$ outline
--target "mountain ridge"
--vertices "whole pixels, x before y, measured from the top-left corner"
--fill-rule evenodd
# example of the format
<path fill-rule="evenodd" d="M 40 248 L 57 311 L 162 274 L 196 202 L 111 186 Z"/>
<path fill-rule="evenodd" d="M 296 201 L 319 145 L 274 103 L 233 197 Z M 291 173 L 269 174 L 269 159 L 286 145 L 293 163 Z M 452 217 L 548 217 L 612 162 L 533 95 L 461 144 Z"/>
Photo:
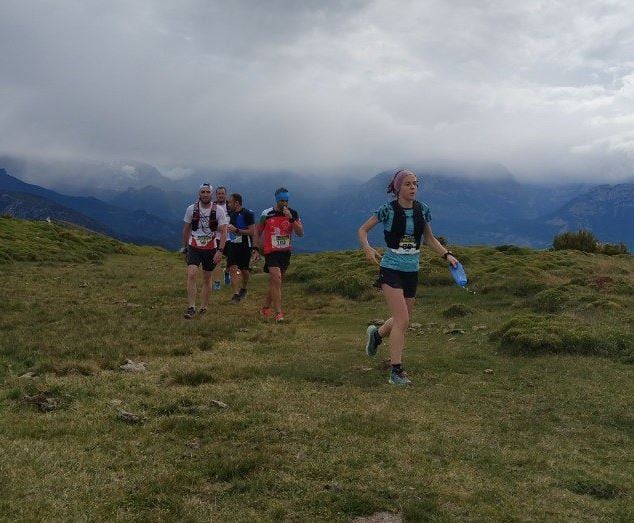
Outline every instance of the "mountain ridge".
<path fill-rule="evenodd" d="M 180 233 L 176 224 L 165 221 L 142 210 L 131 211 L 111 205 L 91 196 L 85 197 L 64 195 L 36 185 L 26 183 L 12 176 L 4 169 L 0 167 L 0 188 L 8 192 L 26 194 L 40 197 L 82 214 L 102 225 L 107 232 L 118 238 L 128 241 L 132 238 L 137 242 L 143 244 L 158 245 L 171 248 L 179 241 Z"/>

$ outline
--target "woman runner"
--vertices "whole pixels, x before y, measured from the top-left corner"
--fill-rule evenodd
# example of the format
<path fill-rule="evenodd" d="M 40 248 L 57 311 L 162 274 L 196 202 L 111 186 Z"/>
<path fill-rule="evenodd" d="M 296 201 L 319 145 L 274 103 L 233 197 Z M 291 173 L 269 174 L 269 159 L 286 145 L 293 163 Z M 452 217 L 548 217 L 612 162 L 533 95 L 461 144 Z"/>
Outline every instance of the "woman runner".
<path fill-rule="evenodd" d="M 367 261 L 380 264 L 379 276 L 374 285 L 382 290 L 391 315 L 380 328 L 372 325 L 367 328 L 366 352 L 368 356 L 375 356 L 383 338 L 390 336 L 390 366 L 389 384 L 406 385 L 411 383 L 403 369 L 402 360 L 405 333 L 409 324 L 416 294 L 420 256 L 421 236 L 429 247 L 455 267 L 458 261 L 433 235 L 430 224 L 431 216 L 429 206 L 416 200 L 418 181 L 416 175 L 408 170 L 401 170 L 396 172 L 386 191 L 396 199 L 383 205 L 357 230 Z M 383 258 L 379 260 L 379 254 L 368 242 L 367 233 L 379 223 L 383 224 L 385 240 L 387 245 Z"/>

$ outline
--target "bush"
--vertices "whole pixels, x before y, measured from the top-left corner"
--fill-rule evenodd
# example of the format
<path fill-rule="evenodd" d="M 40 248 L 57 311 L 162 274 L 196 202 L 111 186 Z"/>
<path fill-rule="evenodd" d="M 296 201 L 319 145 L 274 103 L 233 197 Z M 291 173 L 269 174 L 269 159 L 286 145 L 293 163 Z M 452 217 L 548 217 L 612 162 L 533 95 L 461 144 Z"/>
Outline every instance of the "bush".
<path fill-rule="evenodd" d="M 618 244 L 611 244 L 607 243 L 605 244 L 601 244 L 599 251 L 601 254 L 610 255 L 614 255 L 629 254 L 628 247 L 622 242 Z"/>
<path fill-rule="evenodd" d="M 524 248 L 514 245 L 501 245 L 495 247 L 495 250 L 508 254 L 527 254 L 532 252 L 531 249 Z"/>
<path fill-rule="evenodd" d="M 531 301 L 531 305 L 535 311 L 540 312 L 554 313 L 567 308 L 577 306 L 583 304 L 591 303 L 597 299 L 597 294 L 585 288 L 573 285 L 564 285 L 559 287 L 549 288 L 544 290 L 536 294 Z"/>
<path fill-rule="evenodd" d="M 215 375 L 218 370 L 209 368 L 210 369 L 200 369 L 176 371 L 172 373 L 171 380 L 172 384 L 188 386 L 198 386 L 207 383 L 215 383 L 216 380 Z"/>
<path fill-rule="evenodd" d="M 589 253 L 597 252 L 598 248 L 598 242 L 595 236 L 589 231 L 582 229 L 577 232 L 565 232 L 554 237 L 553 244 L 554 250 L 576 250 Z"/>
<path fill-rule="evenodd" d="M 597 330 L 583 324 L 571 324 L 570 319 L 555 318 L 551 317 L 547 318 L 531 314 L 517 316 L 503 324 L 498 330 L 491 334 L 491 339 L 499 341 L 501 348 L 514 350 L 520 353 L 531 354 L 548 352 L 555 353 L 566 353 L 609 357 L 629 363 L 634 362 L 634 334 L 612 328 Z"/>
<path fill-rule="evenodd" d="M 443 316 L 448 318 L 463 317 L 468 315 L 474 312 L 470 308 L 462 304 L 453 304 L 442 312 Z"/>

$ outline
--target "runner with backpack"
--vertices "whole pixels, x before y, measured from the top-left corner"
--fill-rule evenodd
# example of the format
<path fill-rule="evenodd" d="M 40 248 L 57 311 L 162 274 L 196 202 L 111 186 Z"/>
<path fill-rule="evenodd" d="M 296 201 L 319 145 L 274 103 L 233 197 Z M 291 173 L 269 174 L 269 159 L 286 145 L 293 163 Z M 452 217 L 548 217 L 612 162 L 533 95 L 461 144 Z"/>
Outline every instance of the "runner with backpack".
<path fill-rule="evenodd" d="M 284 314 L 282 310 L 282 296 L 281 289 L 284 274 L 290 264 L 291 252 L 291 238 L 293 233 L 300 237 L 304 235 L 304 229 L 297 211 L 288 207 L 289 191 L 282 187 L 275 191 L 276 205 L 264 210 L 261 215 L 257 230 L 260 238 L 265 260 L 264 271 L 269 273 L 269 288 L 262 308 L 260 312 L 261 316 L 267 318 L 272 317 L 275 311 L 275 321 L 279 323 L 284 321 Z"/>
<path fill-rule="evenodd" d="M 197 275 L 199 266 L 202 265 L 203 271 L 203 282 L 200 299 L 201 306 L 197 313 L 202 314 L 207 312 L 213 271 L 216 265 L 220 264 L 227 237 L 227 225 L 229 221 L 224 209 L 211 201 L 212 187 L 208 182 L 200 185 L 198 200 L 186 209 L 182 234 L 182 247 L 180 252 L 186 256 L 187 270 L 187 288 L 188 308 L 184 315 L 185 319 L 192 319 L 196 314 Z"/>
<path fill-rule="evenodd" d="M 370 325 L 367 330 L 366 352 L 368 356 L 375 356 L 383 339 L 390 336 L 390 357 L 391 367 L 388 383 L 396 385 L 407 385 L 411 382 L 401 365 L 406 333 L 413 309 L 417 288 L 422 240 L 453 267 L 458 265 L 457 259 L 434 236 L 430 225 L 431 213 L 427 205 L 416 200 L 418 188 L 417 176 L 409 170 L 401 170 L 396 172 L 386 191 L 396 199 L 381 206 L 373 214 L 358 230 L 358 236 L 368 262 L 379 264 L 379 276 L 374 286 L 382 290 L 391 315 L 378 329 L 375 325 Z M 383 258 L 368 242 L 368 232 L 379 223 L 383 226 L 385 241 L 387 246 Z"/>

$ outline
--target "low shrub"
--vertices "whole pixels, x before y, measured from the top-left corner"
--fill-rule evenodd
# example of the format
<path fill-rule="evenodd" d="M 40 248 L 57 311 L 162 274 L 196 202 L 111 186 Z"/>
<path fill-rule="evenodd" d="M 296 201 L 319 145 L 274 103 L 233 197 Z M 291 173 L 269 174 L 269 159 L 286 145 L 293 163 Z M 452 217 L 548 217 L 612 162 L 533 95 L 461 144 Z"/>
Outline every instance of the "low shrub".
<path fill-rule="evenodd" d="M 564 232 L 554 237 L 553 244 L 554 250 L 576 250 L 589 253 L 595 253 L 598 249 L 598 242 L 595 236 L 588 230 L 581 229 L 577 232 Z"/>
<path fill-rule="evenodd" d="M 172 374 L 171 379 L 171 384 L 190 386 L 196 386 L 208 383 L 213 383 L 216 381 L 214 369 L 196 369 L 194 370 L 177 371 Z"/>
<path fill-rule="evenodd" d="M 623 495 L 623 490 L 612 484 L 599 480 L 591 480 L 584 479 L 571 482 L 566 486 L 569 490 L 577 494 L 584 495 L 588 495 L 597 499 L 607 500 L 614 499 Z"/>
<path fill-rule="evenodd" d="M 529 314 L 517 316 L 506 322 L 501 327 L 491 334 L 492 341 L 498 341 L 501 348 L 527 354 L 544 353 L 564 353 L 610 357 L 629 363 L 634 362 L 634 334 L 606 326 L 600 329 L 594 329 L 584 324 L 572 324 L 572 320 L 559 317 L 546 317 Z"/>
<path fill-rule="evenodd" d="M 560 311 L 568 307 L 584 303 L 589 303 L 597 299 L 597 295 L 585 288 L 572 285 L 558 286 L 560 287 L 549 288 L 539 292 L 532 298 L 531 303 L 534 310 L 538 312 L 543 312 L 552 313 Z"/>
<path fill-rule="evenodd" d="M 502 252 L 506 254 L 527 254 L 533 252 L 531 249 L 524 248 L 514 245 L 501 245 L 495 247 L 495 250 Z"/>
<path fill-rule="evenodd" d="M 601 244 L 599 248 L 599 253 L 607 255 L 624 255 L 629 254 L 628 248 L 623 242 L 616 244 L 611 244 L 607 243 L 605 244 Z"/>
<path fill-rule="evenodd" d="M 446 309 L 442 311 L 443 316 L 448 318 L 463 317 L 473 313 L 472 309 L 462 304 L 453 304 Z"/>

